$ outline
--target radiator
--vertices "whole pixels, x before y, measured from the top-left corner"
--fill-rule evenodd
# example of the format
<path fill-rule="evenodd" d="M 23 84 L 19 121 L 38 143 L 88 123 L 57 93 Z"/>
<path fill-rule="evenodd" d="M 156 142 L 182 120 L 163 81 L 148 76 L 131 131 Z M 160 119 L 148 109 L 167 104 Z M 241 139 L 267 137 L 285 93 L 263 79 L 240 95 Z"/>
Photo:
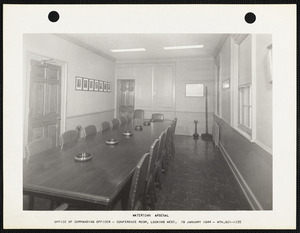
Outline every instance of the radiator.
<path fill-rule="evenodd" d="M 213 135 L 213 140 L 216 147 L 220 146 L 219 145 L 219 124 L 216 122 L 214 122 L 212 131 Z"/>

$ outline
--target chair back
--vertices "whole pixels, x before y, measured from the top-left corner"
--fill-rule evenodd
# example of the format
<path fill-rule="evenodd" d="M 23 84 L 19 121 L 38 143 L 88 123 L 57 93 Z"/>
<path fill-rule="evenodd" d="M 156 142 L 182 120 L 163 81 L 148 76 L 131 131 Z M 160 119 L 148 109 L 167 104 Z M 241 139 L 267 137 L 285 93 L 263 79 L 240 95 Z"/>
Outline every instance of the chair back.
<path fill-rule="evenodd" d="M 163 121 L 164 119 L 164 114 L 159 113 L 155 113 L 151 115 L 153 116 L 151 118 L 156 121 Z"/>
<path fill-rule="evenodd" d="M 117 119 L 116 118 L 112 119 L 112 128 L 115 129 L 119 127 L 120 123 L 121 122 Z"/>
<path fill-rule="evenodd" d="M 159 141 L 157 138 L 153 143 L 150 149 L 150 156 L 148 170 L 147 177 L 147 181 L 149 181 L 150 177 L 155 171 L 155 166 L 158 154 L 159 145 Z"/>
<path fill-rule="evenodd" d="M 137 118 L 144 118 L 144 110 L 140 109 L 136 109 L 135 111 L 134 109 L 134 113 L 133 117 L 134 119 Z"/>
<path fill-rule="evenodd" d="M 160 162 L 162 159 L 165 147 L 166 136 L 166 132 L 164 131 L 160 134 L 159 139 L 159 147 L 158 151 L 157 162 Z"/>
<path fill-rule="evenodd" d="M 172 125 L 171 125 L 166 129 L 166 134 L 165 147 L 166 149 L 169 145 L 170 147 L 170 143 L 172 138 Z"/>
<path fill-rule="evenodd" d="M 177 117 L 176 119 L 175 117 L 172 123 L 172 133 L 174 136 L 176 129 L 177 121 Z"/>
<path fill-rule="evenodd" d="M 84 131 L 85 137 L 96 134 L 97 132 L 96 126 L 94 125 L 88 125 L 90 126 L 86 126 L 84 129 Z"/>
<path fill-rule="evenodd" d="M 61 149 L 62 149 L 68 144 L 72 142 L 74 142 L 74 143 L 78 141 L 78 131 L 76 130 L 68 130 L 70 131 L 66 131 L 62 134 L 61 135 Z"/>
<path fill-rule="evenodd" d="M 42 138 L 34 140 L 28 143 L 27 147 L 26 145 L 27 153 L 28 158 L 33 155 L 37 154 L 50 149 L 53 148 L 53 139 L 50 137 L 45 137 L 47 138 Z"/>
<path fill-rule="evenodd" d="M 107 121 L 105 121 L 101 123 L 101 126 L 102 132 L 109 130 L 110 130 L 111 127 L 109 122 Z"/>
<path fill-rule="evenodd" d="M 121 125 L 125 125 L 127 122 L 127 121 L 126 117 L 122 116 L 120 118 Z"/>
<path fill-rule="evenodd" d="M 149 162 L 150 154 L 146 152 L 140 160 L 135 169 L 131 184 L 129 196 L 128 209 L 132 210 L 141 209 L 145 210 L 146 208 L 146 181 Z"/>

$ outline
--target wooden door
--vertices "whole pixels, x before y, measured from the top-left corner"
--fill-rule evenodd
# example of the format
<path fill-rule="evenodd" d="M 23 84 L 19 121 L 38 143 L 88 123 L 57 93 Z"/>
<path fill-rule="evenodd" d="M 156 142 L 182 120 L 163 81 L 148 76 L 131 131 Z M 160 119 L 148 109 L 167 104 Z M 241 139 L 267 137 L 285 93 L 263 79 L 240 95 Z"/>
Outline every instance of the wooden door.
<path fill-rule="evenodd" d="M 55 144 L 58 145 L 59 141 L 60 125 L 61 115 L 60 111 L 61 107 L 61 67 L 56 65 L 51 64 L 47 64 L 41 61 L 31 60 L 30 79 L 30 92 L 29 107 L 28 138 L 28 142 L 40 138 L 48 137 L 52 137 Z"/>

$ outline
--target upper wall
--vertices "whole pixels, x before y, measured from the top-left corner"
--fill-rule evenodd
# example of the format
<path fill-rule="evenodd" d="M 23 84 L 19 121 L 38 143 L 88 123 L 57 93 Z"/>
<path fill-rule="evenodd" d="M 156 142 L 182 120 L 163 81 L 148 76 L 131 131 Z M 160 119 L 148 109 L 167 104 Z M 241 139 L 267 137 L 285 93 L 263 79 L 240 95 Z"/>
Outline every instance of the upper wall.
<path fill-rule="evenodd" d="M 256 77 L 257 81 L 256 85 L 257 103 L 256 101 L 257 115 L 257 141 L 265 145 L 270 148 L 272 148 L 272 89 L 272 85 L 267 67 L 268 67 L 267 62 L 268 62 L 267 58 L 266 49 L 268 46 L 272 44 L 272 35 L 256 35 Z"/>
<path fill-rule="evenodd" d="M 225 42 L 219 54 L 220 66 L 220 78 L 221 98 L 221 115 L 224 120 L 228 122 L 230 122 L 231 116 L 230 117 L 231 112 L 230 99 L 231 97 L 230 92 L 230 88 L 226 89 L 222 89 L 222 83 L 226 80 L 230 80 L 231 76 L 231 72 L 230 74 L 231 68 L 231 44 L 230 37 L 228 37 Z"/>
<path fill-rule="evenodd" d="M 29 53 L 44 56 L 55 60 L 59 60 L 66 63 L 67 69 L 67 76 L 61 78 L 66 80 L 66 130 L 75 128 L 79 123 L 83 126 L 90 124 L 100 125 L 101 120 L 99 114 L 102 112 L 106 112 L 104 118 L 113 117 L 114 105 L 114 89 L 115 63 L 67 41 L 53 34 L 24 34 L 24 61 Z M 75 91 L 75 77 L 78 76 L 107 81 L 112 82 L 111 93 L 80 91 Z M 108 110 L 112 114 L 107 115 Z"/>

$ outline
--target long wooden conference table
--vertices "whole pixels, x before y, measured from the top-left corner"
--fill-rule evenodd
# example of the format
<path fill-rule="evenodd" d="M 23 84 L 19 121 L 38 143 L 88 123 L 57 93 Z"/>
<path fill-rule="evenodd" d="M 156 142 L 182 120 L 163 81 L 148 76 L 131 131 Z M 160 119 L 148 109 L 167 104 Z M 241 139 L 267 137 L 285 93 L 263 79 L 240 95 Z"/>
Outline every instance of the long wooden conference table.
<path fill-rule="evenodd" d="M 116 202 L 123 199 L 124 208 L 128 197 L 126 193 L 130 184 L 130 180 L 132 176 L 137 163 L 144 153 L 148 152 L 152 144 L 159 136 L 173 121 L 165 120 L 161 122 L 153 122 L 148 126 L 143 125 L 144 119 L 134 119 L 133 121 L 116 129 L 98 133 L 80 140 L 75 144 L 65 149 L 56 148 L 30 157 L 28 161 L 24 160 L 23 169 L 23 188 L 24 194 L 43 197 L 58 202 L 63 202 L 72 203 L 90 209 L 112 209 Z M 83 152 L 89 153 L 93 156 L 91 160 L 83 162 L 75 161 L 74 156 Z M 119 140 L 119 143 L 115 145 L 108 145 L 104 142 L 111 138 Z M 129 130 L 133 132 L 133 136 L 124 136 L 122 132 Z M 136 125 L 142 125 L 143 129 L 139 131 L 134 130 Z"/>

